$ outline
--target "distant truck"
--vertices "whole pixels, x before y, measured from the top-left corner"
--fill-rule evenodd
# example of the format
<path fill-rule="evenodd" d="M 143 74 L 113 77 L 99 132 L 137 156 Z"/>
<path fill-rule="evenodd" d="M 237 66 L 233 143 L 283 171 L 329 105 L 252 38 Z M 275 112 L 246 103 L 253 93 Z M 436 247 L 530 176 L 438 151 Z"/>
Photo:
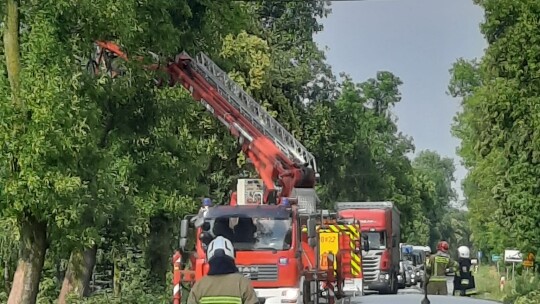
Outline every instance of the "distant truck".
<path fill-rule="evenodd" d="M 367 238 L 369 245 L 369 251 L 364 252 L 362 261 L 364 278 L 364 290 L 369 291 L 376 291 L 382 294 L 396 294 L 398 291 L 398 279 L 400 260 L 400 213 L 393 202 L 339 202 L 335 204 L 339 219 L 359 220 L 361 227 L 362 235 Z"/>
<path fill-rule="evenodd" d="M 425 264 L 426 258 L 431 252 L 431 250 L 429 246 L 422 246 L 414 245 L 412 249 L 413 261 L 414 265 L 417 266 L 421 266 Z"/>
<path fill-rule="evenodd" d="M 420 282 L 420 287 L 423 288 L 425 281 L 424 283 L 425 271 L 424 266 L 427 258 L 431 252 L 431 248 L 428 246 L 420 246 L 417 245 L 413 246 L 413 256 L 415 257 L 414 262 L 417 270 L 417 274 L 416 276 L 418 279 L 419 284 Z"/>

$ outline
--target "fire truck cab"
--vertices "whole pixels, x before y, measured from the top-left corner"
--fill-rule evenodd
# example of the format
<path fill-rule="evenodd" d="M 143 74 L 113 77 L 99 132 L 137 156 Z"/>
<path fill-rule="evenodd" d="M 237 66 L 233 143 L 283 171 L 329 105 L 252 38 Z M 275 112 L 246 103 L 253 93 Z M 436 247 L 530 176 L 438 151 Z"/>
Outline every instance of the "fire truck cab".
<path fill-rule="evenodd" d="M 239 205 L 235 206 L 217 206 L 210 208 L 204 219 L 203 223 L 197 230 L 201 240 L 195 244 L 197 257 L 195 261 L 196 280 L 207 274 L 208 268 L 205 259 L 205 247 L 214 237 L 219 235 L 229 238 L 233 243 L 236 253 L 236 263 L 239 271 L 246 277 L 250 278 L 259 298 L 265 298 L 265 303 L 300 303 L 302 295 L 303 273 L 302 261 L 296 258 L 297 254 L 302 252 L 300 229 L 300 217 L 296 209 L 285 205 Z"/>

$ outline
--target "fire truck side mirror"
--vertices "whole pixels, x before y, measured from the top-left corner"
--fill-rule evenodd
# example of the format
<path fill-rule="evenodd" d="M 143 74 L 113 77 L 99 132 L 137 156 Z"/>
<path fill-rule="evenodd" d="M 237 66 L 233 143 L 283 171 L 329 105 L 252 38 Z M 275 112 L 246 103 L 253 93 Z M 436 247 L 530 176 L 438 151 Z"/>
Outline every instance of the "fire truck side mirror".
<path fill-rule="evenodd" d="M 187 238 L 188 234 L 189 226 L 189 220 L 185 219 L 182 219 L 180 225 L 180 238 Z"/>
<path fill-rule="evenodd" d="M 316 236 L 317 231 L 316 230 L 316 220 L 313 218 L 309 218 L 307 221 L 307 230 L 308 238 L 315 238 Z"/>
<path fill-rule="evenodd" d="M 179 248 L 183 250 L 185 250 L 185 249 L 187 245 L 187 238 L 180 238 L 179 243 Z"/>

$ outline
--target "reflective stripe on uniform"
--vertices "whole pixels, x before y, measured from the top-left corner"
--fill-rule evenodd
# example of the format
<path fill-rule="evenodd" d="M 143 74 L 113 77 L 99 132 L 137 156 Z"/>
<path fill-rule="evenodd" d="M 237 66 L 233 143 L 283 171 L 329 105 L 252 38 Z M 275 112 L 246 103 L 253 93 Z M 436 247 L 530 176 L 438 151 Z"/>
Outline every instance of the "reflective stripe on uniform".
<path fill-rule="evenodd" d="M 203 304 L 242 304 L 242 301 L 240 297 L 226 296 L 206 296 L 201 298 L 200 303 Z"/>
<path fill-rule="evenodd" d="M 430 282 L 446 282 L 447 280 L 447 278 L 445 277 L 435 276 L 431 276 L 429 279 Z"/>
<path fill-rule="evenodd" d="M 447 265 L 449 263 L 449 259 L 446 257 L 436 255 L 434 259 L 434 267 L 433 274 L 437 274 L 438 272 L 438 266 L 441 264 Z M 446 281 L 446 278 L 445 279 Z"/>

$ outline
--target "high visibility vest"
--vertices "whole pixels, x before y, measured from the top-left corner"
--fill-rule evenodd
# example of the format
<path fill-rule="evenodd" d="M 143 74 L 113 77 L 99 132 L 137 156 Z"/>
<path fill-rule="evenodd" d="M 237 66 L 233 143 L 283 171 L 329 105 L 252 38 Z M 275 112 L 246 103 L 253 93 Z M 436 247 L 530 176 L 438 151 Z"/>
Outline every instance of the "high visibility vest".
<path fill-rule="evenodd" d="M 429 282 L 447 282 L 446 275 L 446 268 L 451 267 L 455 267 L 454 262 L 453 264 L 449 257 L 438 254 L 435 254 L 429 257 L 426 261 L 426 267 L 427 273 L 429 277 Z"/>
<path fill-rule="evenodd" d="M 240 297 L 224 296 L 205 296 L 200 299 L 200 304 L 242 304 L 242 301 Z"/>

